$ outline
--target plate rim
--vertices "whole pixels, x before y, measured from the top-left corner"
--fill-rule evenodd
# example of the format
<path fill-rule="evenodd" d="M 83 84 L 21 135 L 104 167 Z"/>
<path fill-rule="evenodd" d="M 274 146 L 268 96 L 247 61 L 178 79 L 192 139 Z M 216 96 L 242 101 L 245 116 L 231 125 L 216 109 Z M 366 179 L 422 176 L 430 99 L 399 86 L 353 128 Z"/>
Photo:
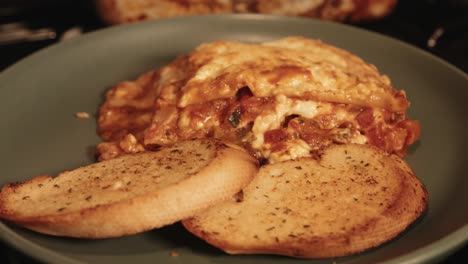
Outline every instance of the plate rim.
<path fill-rule="evenodd" d="M 305 18 L 273 15 L 257 14 L 221 14 L 217 15 L 204 15 L 169 18 L 145 21 L 135 23 L 118 25 L 102 28 L 84 34 L 76 38 L 48 46 L 27 56 L 3 70 L 0 74 L 0 85 L 4 77 L 20 69 L 31 61 L 39 59 L 51 52 L 57 49 L 64 49 L 69 45 L 81 41 L 89 41 L 104 34 L 112 35 L 120 31 L 136 29 L 168 23 L 174 23 L 174 21 L 185 21 L 213 19 L 231 20 L 232 22 L 253 20 L 274 21 L 287 20 L 288 24 L 297 21 L 314 24 L 326 24 L 336 27 L 359 32 L 363 32 L 381 38 L 386 42 L 393 42 L 422 56 L 428 58 L 462 77 L 468 82 L 468 74 L 458 67 L 443 59 L 434 55 L 429 52 L 401 40 L 380 33 L 350 25 L 331 21 L 327 21 L 311 18 Z M 437 241 L 433 241 L 426 245 L 417 249 L 383 262 L 387 264 L 402 263 L 420 263 L 439 258 L 462 247 L 468 243 L 468 223 L 465 224 Z M 56 251 L 45 248 L 40 245 L 22 237 L 6 224 L 0 221 L 0 239 L 20 252 L 37 260 L 53 263 L 68 263 L 75 264 L 84 262 L 73 259 Z"/>

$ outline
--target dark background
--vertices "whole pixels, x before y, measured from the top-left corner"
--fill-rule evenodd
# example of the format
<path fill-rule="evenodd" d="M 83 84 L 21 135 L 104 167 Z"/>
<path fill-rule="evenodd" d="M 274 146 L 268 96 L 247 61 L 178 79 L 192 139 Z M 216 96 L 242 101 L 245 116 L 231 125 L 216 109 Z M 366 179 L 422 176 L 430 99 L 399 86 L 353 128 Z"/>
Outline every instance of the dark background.
<path fill-rule="evenodd" d="M 447 61 L 464 71 L 468 73 L 468 0 L 400 0 L 394 12 L 389 16 L 381 20 L 356 24 L 358 27 L 381 33 L 396 38 L 425 50 Z M 0 26 L 11 23 L 23 23 L 28 29 L 33 31 L 46 28 L 55 33 L 55 37 L 49 39 L 34 41 L 25 41 L 13 43 L 0 43 L 0 72 L 4 69 L 33 52 L 57 42 L 71 29 L 78 29 L 86 33 L 106 26 L 96 17 L 92 0 L 0 0 Z M 21 264 L 37 262 L 0 241 L 0 263 L 16 263 Z M 467 245 L 441 262 L 449 264 L 468 263 L 468 247 Z"/>

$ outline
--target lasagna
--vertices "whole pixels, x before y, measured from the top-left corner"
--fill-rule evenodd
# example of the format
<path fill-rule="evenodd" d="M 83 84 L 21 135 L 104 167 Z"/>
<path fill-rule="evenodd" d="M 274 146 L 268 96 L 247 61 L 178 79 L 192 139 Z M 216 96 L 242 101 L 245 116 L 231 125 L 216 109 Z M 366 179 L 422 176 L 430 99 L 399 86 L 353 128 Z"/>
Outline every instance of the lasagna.
<path fill-rule="evenodd" d="M 190 54 L 181 56 L 165 67 L 142 75 L 136 80 L 122 82 L 107 92 L 106 100 L 99 110 L 99 134 L 105 141 L 96 147 L 101 161 L 127 153 L 133 153 L 172 144 L 181 140 L 212 137 L 242 145 L 259 159 L 270 163 L 306 157 L 317 157 L 329 145 L 353 143 L 373 145 L 389 153 L 404 156 L 409 146 L 419 138 L 420 129 L 418 121 L 409 119 L 406 112 L 409 104 L 404 91 L 393 88 L 388 77 L 379 73 L 376 67 L 348 52 L 320 41 L 298 37 L 290 37 L 258 44 L 229 41 L 217 41 L 200 45 Z"/>

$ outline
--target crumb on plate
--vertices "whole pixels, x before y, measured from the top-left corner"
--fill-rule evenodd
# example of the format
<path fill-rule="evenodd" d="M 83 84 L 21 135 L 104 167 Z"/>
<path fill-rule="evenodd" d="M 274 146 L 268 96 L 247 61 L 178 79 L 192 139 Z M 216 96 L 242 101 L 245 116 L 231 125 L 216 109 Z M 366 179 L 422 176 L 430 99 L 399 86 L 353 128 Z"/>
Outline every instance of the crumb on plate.
<path fill-rule="evenodd" d="M 76 112 L 75 115 L 77 118 L 82 119 L 88 119 L 90 117 L 89 113 L 85 112 Z"/>

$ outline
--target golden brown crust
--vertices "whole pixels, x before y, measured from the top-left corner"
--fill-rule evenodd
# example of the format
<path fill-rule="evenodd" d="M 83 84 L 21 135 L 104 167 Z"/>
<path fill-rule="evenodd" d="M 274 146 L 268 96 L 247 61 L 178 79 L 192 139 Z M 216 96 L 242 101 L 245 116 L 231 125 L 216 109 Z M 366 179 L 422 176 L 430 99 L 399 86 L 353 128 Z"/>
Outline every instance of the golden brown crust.
<path fill-rule="evenodd" d="M 279 94 L 291 97 L 299 97 L 305 99 L 383 108 L 393 111 L 405 111 L 409 104 L 403 91 L 395 90 L 386 76 L 379 73 L 375 66 L 367 63 L 358 57 L 346 51 L 319 41 L 300 37 L 288 37 L 277 40 L 260 44 L 249 44 L 230 41 L 221 41 L 203 44 L 197 48 L 188 58 L 189 62 L 196 71 L 193 76 L 179 89 L 183 92 L 177 105 L 183 107 L 193 104 L 221 98 L 226 98 L 234 96 L 238 90 L 244 87 L 248 87 L 256 97 L 274 96 Z"/>
<path fill-rule="evenodd" d="M 223 200 L 238 191 L 250 181 L 257 171 L 255 160 L 243 150 L 231 147 L 219 142 L 207 140 L 180 142 L 172 147 L 165 148 L 157 152 L 133 154 L 94 164 L 61 174 L 55 178 L 40 176 L 21 184 L 6 185 L 0 193 L 0 217 L 16 224 L 35 231 L 51 235 L 90 238 L 105 238 L 133 234 L 173 223 L 187 217 L 200 210 Z"/>
<path fill-rule="evenodd" d="M 210 14 L 229 13 L 255 13 L 294 16 L 313 17 L 327 20 L 342 21 L 349 21 L 353 22 L 378 19 L 387 16 L 393 9 L 398 0 L 317 0 L 313 1 L 307 0 L 291 0 L 287 1 L 277 0 L 177 0 L 97 0 L 96 5 L 98 13 L 103 20 L 110 24 L 115 24 L 132 22 L 151 19 L 158 19 L 170 17 Z"/>
<path fill-rule="evenodd" d="M 203 1 L 199 0 L 130 0 L 97 0 L 96 3 L 97 12 L 106 23 L 113 24 L 126 23 L 144 20 L 179 16 L 198 15 L 206 14 L 227 13 L 231 10 L 230 4 L 222 0 L 207 0 Z"/>
<path fill-rule="evenodd" d="M 183 224 L 188 230 L 209 243 L 231 254 L 255 254 L 262 253 L 286 255 L 301 258 L 324 258 L 351 255 L 379 245 L 395 237 L 404 230 L 426 210 L 428 195 L 423 185 L 405 163 L 396 156 L 390 156 L 375 148 L 363 145 L 337 145 L 326 150 L 320 162 L 308 159 L 273 164 L 261 168 L 259 174 L 243 191 L 243 201 L 230 201 L 213 207 L 189 219 L 183 220 Z"/>
<path fill-rule="evenodd" d="M 157 84 L 159 80 L 159 71 L 151 71 L 141 75 L 134 81 L 123 81 L 111 89 L 106 92 L 106 96 L 104 104 L 99 107 L 98 129 L 98 134 L 105 140 L 109 141 L 120 140 L 129 133 L 141 139 L 144 129 L 150 124 L 154 108 L 154 102 L 159 93 Z"/>

